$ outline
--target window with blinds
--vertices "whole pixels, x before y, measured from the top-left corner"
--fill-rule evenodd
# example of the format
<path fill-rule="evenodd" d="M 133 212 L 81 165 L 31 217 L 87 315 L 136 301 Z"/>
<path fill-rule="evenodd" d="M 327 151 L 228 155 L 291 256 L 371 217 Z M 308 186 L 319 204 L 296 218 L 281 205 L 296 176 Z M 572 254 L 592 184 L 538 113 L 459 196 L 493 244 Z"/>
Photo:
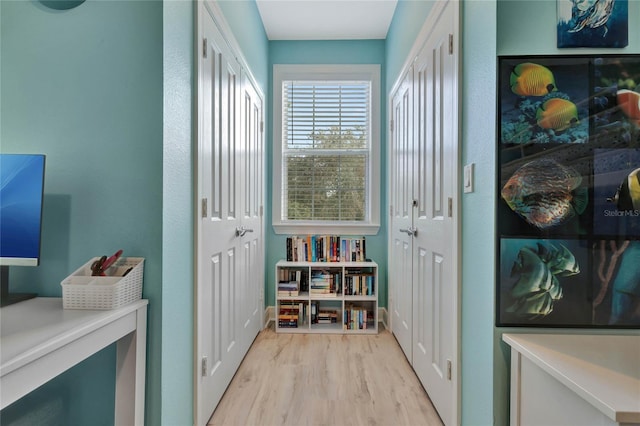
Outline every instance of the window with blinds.
<path fill-rule="evenodd" d="M 372 235 L 378 232 L 380 225 L 380 110 L 381 106 L 380 85 L 380 64 L 358 64 L 340 65 L 276 64 L 273 69 L 273 143 L 272 218 L 274 231 L 279 234 L 312 233 L 332 233 L 346 235 Z"/>
<path fill-rule="evenodd" d="M 371 124 L 371 81 L 320 81 L 288 80 L 282 82 L 282 155 L 284 216 L 288 220 L 337 221 L 363 221 L 368 219 L 367 196 L 369 189 L 369 168 L 371 144 L 370 132 Z"/>

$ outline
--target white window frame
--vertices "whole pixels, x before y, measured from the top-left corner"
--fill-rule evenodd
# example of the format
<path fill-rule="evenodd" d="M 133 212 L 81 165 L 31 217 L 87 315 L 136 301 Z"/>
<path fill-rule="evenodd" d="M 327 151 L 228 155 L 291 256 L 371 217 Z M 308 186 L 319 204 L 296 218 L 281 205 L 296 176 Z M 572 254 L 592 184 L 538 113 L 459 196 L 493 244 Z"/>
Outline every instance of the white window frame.
<path fill-rule="evenodd" d="M 273 71 L 273 172 L 272 199 L 272 222 L 275 234 L 328 234 L 351 235 L 374 235 L 378 233 L 380 226 L 380 103 L 380 65 L 373 64 L 357 65 L 352 64 L 338 65 L 295 65 L 275 64 Z M 290 80 L 343 81 L 371 81 L 370 130 L 370 161 L 367 179 L 369 183 L 367 198 L 367 213 L 364 221 L 324 221 L 290 220 L 283 219 L 284 201 L 282 195 L 283 176 L 282 93 L 282 82 Z"/>

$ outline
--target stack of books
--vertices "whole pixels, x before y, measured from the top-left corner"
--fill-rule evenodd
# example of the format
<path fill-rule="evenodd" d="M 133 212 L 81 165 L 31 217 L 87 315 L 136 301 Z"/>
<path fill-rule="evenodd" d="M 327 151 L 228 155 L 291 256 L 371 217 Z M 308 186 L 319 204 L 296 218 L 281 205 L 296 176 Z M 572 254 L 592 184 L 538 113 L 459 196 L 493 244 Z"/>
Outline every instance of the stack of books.
<path fill-rule="evenodd" d="M 278 284 L 278 296 L 291 297 L 295 297 L 299 296 L 302 273 L 300 270 L 280 270 L 280 274 Z"/>
<path fill-rule="evenodd" d="M 280 309 L 278 315 L 278 326 L 281 328 L 297 328 L 299 324 L 303 324 L 305 322 L 306 314 L 306 304 L 302 302 L 284 302 L 280 305 Z"/>
<path fill-rule="evenodd" d="M 295 297 L 299 296 L 299 286 L 297 282 L 293 281 L 289 282 L 278 282 L 278 296 L 289 297 Z"/>
<path fill-rule="evenodd" d="M 337 311 L 328 309 L 320 309 L 317 315 L 317 323 L 320 324 L 333 324 L 337 323 L 338 314 Z"/>
<path fill-rule="evenodd" d="M 328 272 L 313 272 L 311 277 L 309 291 L 311 296 L 322 297 L 336 297 L 337 295 L 336 279 L 339 279 L 339 275 L 335 275 Z"/>

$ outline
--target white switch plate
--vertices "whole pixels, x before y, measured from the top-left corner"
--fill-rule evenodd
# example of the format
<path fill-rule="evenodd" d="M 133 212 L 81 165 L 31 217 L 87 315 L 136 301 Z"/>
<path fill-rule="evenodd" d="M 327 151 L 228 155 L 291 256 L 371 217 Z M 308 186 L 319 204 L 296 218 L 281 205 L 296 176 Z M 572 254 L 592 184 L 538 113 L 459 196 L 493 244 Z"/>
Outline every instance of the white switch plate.
<path fill-rule="evenodd" d="M 469 193 L 474 191 L 474 163 L 471 163 L 464 166 L 463 191 L 465 193 Z"/>

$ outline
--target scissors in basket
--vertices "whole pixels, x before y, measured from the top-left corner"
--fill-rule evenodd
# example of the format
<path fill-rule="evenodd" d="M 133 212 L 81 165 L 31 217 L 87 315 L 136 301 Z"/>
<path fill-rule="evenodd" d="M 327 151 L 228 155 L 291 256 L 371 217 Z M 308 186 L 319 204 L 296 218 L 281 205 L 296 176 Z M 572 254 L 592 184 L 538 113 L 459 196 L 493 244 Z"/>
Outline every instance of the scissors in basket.
<path fill-rule="evenodd" d="M 121 256 L 124 250 L 120 249 L 115 253 L 111 256 L 107 258 L 107 256 L 103 256 L 99 259 L 93 262 L 91 268 L 92 272 L 92 276 L 106 276 L 105 271 L 117 261 Z"/>

